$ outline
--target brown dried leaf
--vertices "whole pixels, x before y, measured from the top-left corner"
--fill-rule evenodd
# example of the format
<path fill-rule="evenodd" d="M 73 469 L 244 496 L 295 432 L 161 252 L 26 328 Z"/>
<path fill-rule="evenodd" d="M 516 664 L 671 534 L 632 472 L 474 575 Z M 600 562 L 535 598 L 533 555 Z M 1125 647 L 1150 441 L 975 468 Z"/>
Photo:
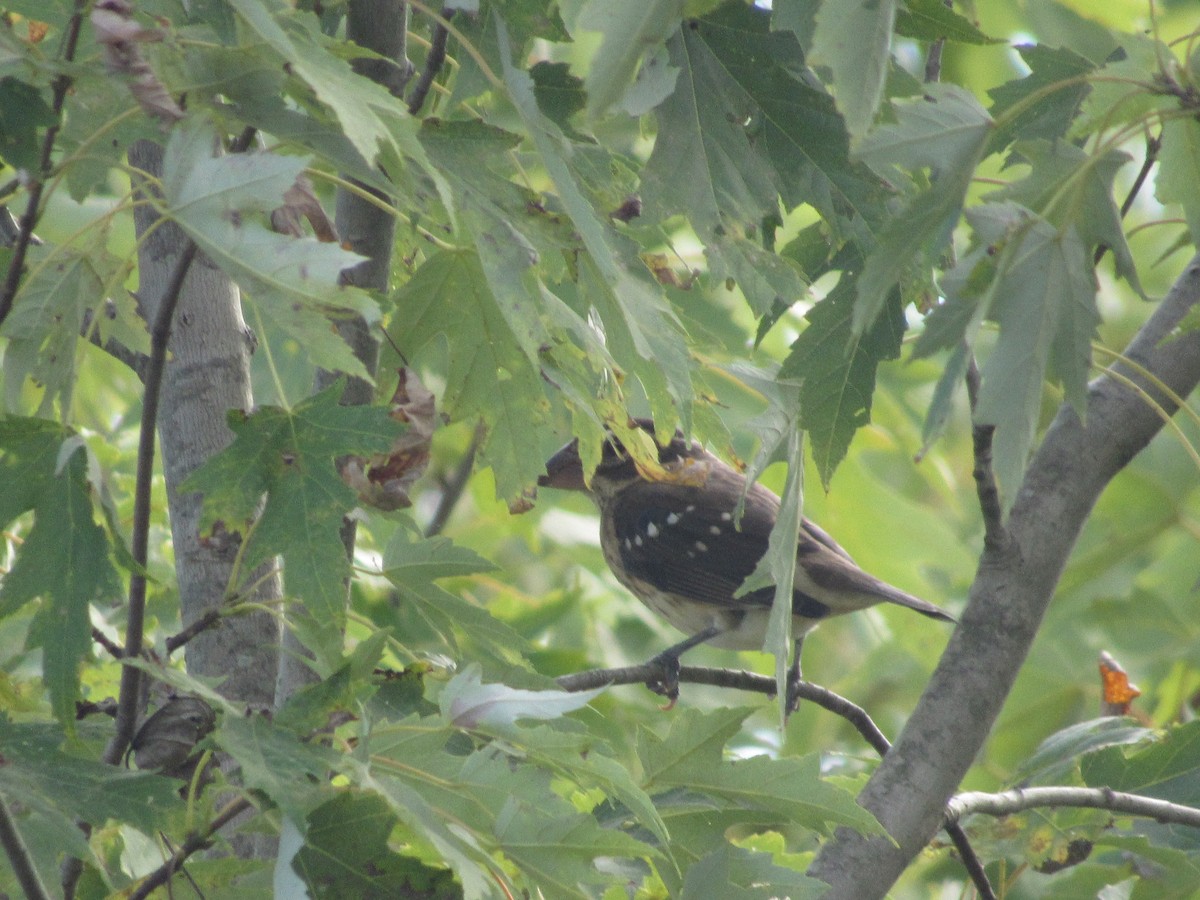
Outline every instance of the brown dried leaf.
<path fill-rule="evenodd" d="M 394 440 L 390 453 L 373 455 L 368 461 L 356 456 L 343 464 L 342 475 L 347 484 L 356 491 L 363 503 L 383 510 L 394 510 L 411 506 L 410 489 L 424 473 L 428 465 L 432 435 L 436 425 L 436 404 L 434 395 L 422 383 L 416 373 L 404 366 L 399 370 L 399 381 L 392 399 L 392 417 L 409 427 Z"/>
<path fill-rule="evenodd" d="M 519 515 L 529 511 L 534 507 L 534 503 L 536 499 L 536 488 L 529 488 L 524 491 L 517 497 L 508 501 L 508 506 L 510 514 L 515 515 Z"/>
<path fill-rule="evenodd" d="M 1142 693 L 1130 680 L 1126 672 L 1109 653 L 1102 651 L 1099 658 L 1099 668 L 1102 685 L 1102 715 L 1130 715 L 1133 700 Z"/>
<path fill-rule="evenodd" d="M 300 219 L 305 217 L 309 222 L 317 239 L 323 242 L 338 242 L 338 236 L 334 225 L 316 196 L 311 180 L 301 174 L 283 196 L 284 204 L 271 212 L 271 226 L 276 232 L 297 237 L 305 236 Z"/>

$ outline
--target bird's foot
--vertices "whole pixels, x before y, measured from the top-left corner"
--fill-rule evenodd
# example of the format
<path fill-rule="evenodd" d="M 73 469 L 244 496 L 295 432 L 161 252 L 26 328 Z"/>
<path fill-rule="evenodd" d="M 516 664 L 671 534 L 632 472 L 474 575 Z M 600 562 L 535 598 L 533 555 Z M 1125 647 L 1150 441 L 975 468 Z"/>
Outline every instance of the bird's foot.
<path fill-rule="evenodd" d="M 647 666 L 657 669 L 657 673 L 646 681 L 646 686 L 652 691 L 667 698 L 669 702 L 665 709 L 671 709 L 678 700 L 679 690 L 680 661 L 678 655 L 670 652 L 665 652 L 657 655 L 647 662 Z"/>
<path fill-rule="evenodd" d="M 786 702 L 784 712 L 785 719 L 798 710 L 801 697 L 799 695 L 799 687 L 803 682 L 798 673 L 789 673 L 785 697 Z"/>
<path fill-rule="evenodd" d="M 798 709 L 800 701 L 799 688 L 803 681 L 800 663 L 800 643 L 798 640 L 793 662 L 788 671 L 786 689 L 784 715 L 785 720 Z"/>

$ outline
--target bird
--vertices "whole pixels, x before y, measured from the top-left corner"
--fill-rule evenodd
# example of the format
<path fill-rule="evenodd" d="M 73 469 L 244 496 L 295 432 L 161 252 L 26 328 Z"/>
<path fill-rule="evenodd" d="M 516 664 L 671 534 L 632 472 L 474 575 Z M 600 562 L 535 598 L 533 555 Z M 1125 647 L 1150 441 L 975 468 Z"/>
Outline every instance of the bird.
<path fill-rule="evenodd" d="M 775 586 L 735 594 L 765 553 L 780 510 L 780 497 L 756 482 L 748 486 L 745 475 L 678 431 L 664 444 L 655 439 L 661 473 L 646 472 L 609 430 L 598 466 L 587 477 L 575 438 L 550 457 L 538 486 L 589 493 L 600 513 L 600 544 L 606 563 L 622 586 L 688 637 L 648 661 L 660 674 L 646 684 L 673 704 L 678 697 L 679 655 L 699 644 L 737 650 L 763 650 Z M 792 631 L 796 646 L 789 676 L 788 708 L 796 708 L 792 688 L 801 681 L 800 650 L 804 636 L 822 620 L 888 601 L 939 621 L 957 621 L 943 609 L 891 585 L 864 571 L 830 535 L 807 518 L 801 519 L 792 601 Z M 640 417 L 629 423 L 655 437 L 654 422 Z M 744 493 L 746 502 L 740 519 L 736 513 Z"/>

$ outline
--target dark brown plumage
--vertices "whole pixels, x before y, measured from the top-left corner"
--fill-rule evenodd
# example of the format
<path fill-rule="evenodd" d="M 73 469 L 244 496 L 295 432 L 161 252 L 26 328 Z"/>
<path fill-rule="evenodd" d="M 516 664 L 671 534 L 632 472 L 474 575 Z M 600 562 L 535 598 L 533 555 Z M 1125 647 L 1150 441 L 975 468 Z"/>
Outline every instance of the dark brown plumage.
<path fill-rule="evenodd" d="M 655 658 L 664 668 L 664 682 L 655 688 L 674 697 L 679 654 L 701 642 L 732 649 L 762 649 L 775 588 L 769 587 L 735 598 L 734 594 L 765 553 L 779 510 L 779 497 L 757 483 L 748 488 L 742 519 L 735 524 L 736 510 L 746 484 L 745 476 L 694 442 L 688 443 L 678 434 L 667 444 L 658 446 L 659 461 L 668 478 L 656 481 L 642 473 L 615 437 L 606 442 L 599 466 L 586 484 L 576 440 L 566 445 L 550 459 L 538 485 L 588 492 L 599 507 L 604 558 L 620 582 L 652 609 L 690 637 Z M 798 546 L 793 598 L 793 635 L 798 639 L 794 675 L 799 678 L 799 642 L 821 619 L 860 610 L 882 602 L 892 602 L 933 618 L 955 621 L 940 608 L 879 580 L 857 566 L 847 552 L 813 522 L 803 518 Z M 653 435 L 652 422 L 638 419 L 637 426 Z"/>

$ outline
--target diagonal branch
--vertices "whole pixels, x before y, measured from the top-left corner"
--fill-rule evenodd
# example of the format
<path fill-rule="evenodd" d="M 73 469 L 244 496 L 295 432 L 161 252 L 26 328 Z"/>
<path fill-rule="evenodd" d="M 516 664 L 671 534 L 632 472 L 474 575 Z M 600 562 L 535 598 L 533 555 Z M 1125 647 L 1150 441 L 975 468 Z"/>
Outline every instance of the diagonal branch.
<path fill-rule="evenodd" d="M 2 796 L 0 796 L 0 844 L 13 869 L 17 882 L 30 900 L 49 900 L 50 895 L 43 883 L 34 863 L 31 855 Z"/>
<path fill-rule="evenodd" d="M 251 808 L 252 804 L 246 798 L 237 798 L 229 803 L 203 830 L 192 833 L 172 856 L 157 869 L 146 876 L 129 894 L 130 900 L 140 900 L 149 896 L 154 890 L 167 884 L 188 858 L 195 853 L 208 847 L 217 832 L 243 812 Z"/>
<path fill-rule="evenodd" d="M 945 807 L 989 733 L 1031 645 L 1072 548 L 1101 490 L 1163 427 L 1159 415 L 1122 378 L 1131 382 L 1172 413 L 1178 406 L 1154 384 L 1129 366 L 1119 365 L 1119 378 L 1103 376 L 1090 385 L 1086 424 L 1064 403 L 1030 464 L 1010 512 L 1006 546 L 985 546 L 962 620 L 904 731 L 865 787 L 858 801 L 875 815 L 893 838 L 868 838 L 843 828 L 820 852 L 809 873 L 831 884 L 830 900 L 882 897 L 942 824 Z M 1191 260 L 1124 354 L 1181 397 L 1188 396 L 1200 380 L 1200 331 L 1173 334 L 1185 314 L 1200 302 L 1200 254 Z"/>

